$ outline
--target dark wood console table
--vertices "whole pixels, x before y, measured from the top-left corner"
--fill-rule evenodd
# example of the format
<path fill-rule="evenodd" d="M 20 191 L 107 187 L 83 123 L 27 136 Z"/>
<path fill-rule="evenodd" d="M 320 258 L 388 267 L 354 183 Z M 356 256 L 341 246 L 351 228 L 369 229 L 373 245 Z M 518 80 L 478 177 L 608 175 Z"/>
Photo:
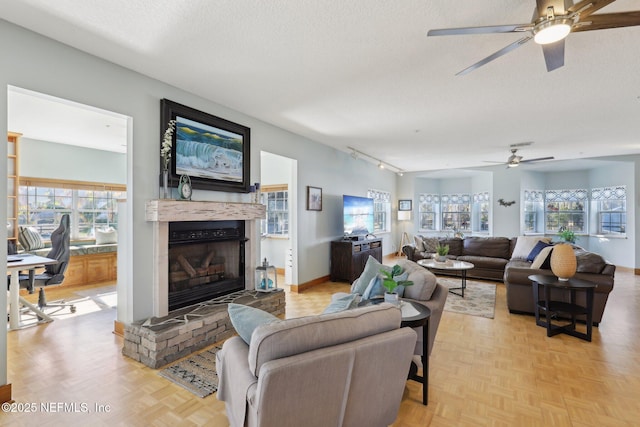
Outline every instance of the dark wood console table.
<path fill-rule="evenodd" d="M 528 277 L 532 282 L 534 302 L 536 304 L 535 311 L 536 325 L 547 328 L 547 336 L 550 337 L 562 333 L 586 340 L 590 342 L 592 338 L 593 316 L 593 308 L 594 290 L 597 286 L 596 284 L 585 280 L 572 278 L 565 281 L 560 281 L 556 276 L 538 275 L 532 275 Z M 568 290 L 570 293 L 570 302 L 551 300 L 551 288 Z M 565 314 L 570 316 L 571 320 L 570 324 L 552 324 L 551 318 L 553 313 L 558 314 Z M 576 315 L 586 315 L 586 333 L 580 332 L 576 330 Z M 575 296 L 577 291 L 581 291 L 586 292 L 586 307 L 576 304 L 576 300 Z M 539 286 L 543 286 L 544 294 L 543 300 L 539 296 Z M 544 320 L 541 320 L 540 312 L 544 313 Z"/>
<path fill-rule="evenodd" d="M 382 238 L 373 238 L 375 239 L 353 240 L 340 240 L 331 242 L 331 250 L 330 259 L 331 263 L 330 270 L 330 281 L 336 281 L 340 280 L 353 283 L 361 274 L 370 255 L 382 263 Z"/>

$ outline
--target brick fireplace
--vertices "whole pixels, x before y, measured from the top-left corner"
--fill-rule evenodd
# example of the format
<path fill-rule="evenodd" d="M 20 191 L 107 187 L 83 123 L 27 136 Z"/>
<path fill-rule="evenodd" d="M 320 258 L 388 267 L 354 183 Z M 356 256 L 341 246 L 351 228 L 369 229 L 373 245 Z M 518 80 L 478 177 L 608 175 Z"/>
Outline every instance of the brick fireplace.
<path fill-rule="evenodd" d="M 198 288 L 201 282 L 215 278 L 214 282 L 225 282 L 231 292 L 237 288 L 235 279 L 230 285 L 227 276 L 242 277 L 244 289 L 250 290 L 254 289 L 254 273 L 259 261 L 259 221 L 265 217 L 265 206 L 261 204 L 202 201 L 182 201 L 162 199 L 146 202 L 146 220 L 154 223 L 154 316 L 159 317 L 167 316 L 170 310 L 179 306 L 169 307 L 170 288 L 176 285 L 169 279 L 172 273 L 174 281 L 186 284 L 187 288 Z M 207 255 L 192 256 L 190 261 L 184 254 L 178 261 L 178 255 L 170 253 L 170 248 L 182 246 L 182 242 L 171 241 L 170 235 L 180 234 L 178 238 L 188 236 L 200 228 L 200 237 L 204 232 L 206 242 L 202 242 L 205 246 L 201 251 L 207 252 Z M 216 253 L 207 246 L 216 234 L 225 233 L 223 229 L 229 224 L 237 224 L 241 222 L 242 226 L 235 244 L 234 249 L 222 249 L 216 250 L 224 255 L 216 257 Z M 181 234 L 183 224 L 187 225 L 191 230 Z M 228 235 L 221 240 L 232 240 Z M 211 259 L 205 260 L 211 253 Z M 180 302 L 180 307 L 187 304 Z M 211 221 L 218 224 L 211 225 Z"/>

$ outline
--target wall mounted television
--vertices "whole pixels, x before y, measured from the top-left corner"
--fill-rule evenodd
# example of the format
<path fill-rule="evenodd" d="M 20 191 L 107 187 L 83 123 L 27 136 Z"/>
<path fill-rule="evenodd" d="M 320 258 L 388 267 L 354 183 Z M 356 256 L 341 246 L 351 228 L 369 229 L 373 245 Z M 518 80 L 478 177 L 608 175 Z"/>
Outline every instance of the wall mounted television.
<path fill-rule="evenodd" d="M 169 186 L 177 188 L 181 175 L 189 175 L 193 188 L 207 190 L 249 193 L 250 149 L 250 128 L 166 99 L 161 99 L 161 137 L 164 133 L 170 120 L 177 120 L 172 142 Z"/>
<path fill-rule="evenodd" d="M 343 195 L 343 231 L 345 237 L 356 236 L 362 236 L 373 233 L 374 229 L 374 201 L 370 198 L 346 195 Z"/>

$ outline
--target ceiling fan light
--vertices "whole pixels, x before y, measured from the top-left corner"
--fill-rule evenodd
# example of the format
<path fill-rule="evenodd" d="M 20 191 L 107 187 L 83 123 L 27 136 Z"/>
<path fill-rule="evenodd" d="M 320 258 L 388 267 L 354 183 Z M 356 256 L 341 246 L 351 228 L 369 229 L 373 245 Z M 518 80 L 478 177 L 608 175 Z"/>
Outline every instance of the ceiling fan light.
<path fill-rule="evenodd" d="M 534 41 L 538 44 L 550 44 L 561 40 L 567 37 L 571 30 L 571 25 L 573 21 L 567 18 L 555 19 L 543 22 L 534 28 Z"/>
<path fill-rule="evenodd" d="M 519 163 L 513 162 L 512 162 L 508 164 L 509 169 L 510 168 L 514 168 L 519 166 Z"/>

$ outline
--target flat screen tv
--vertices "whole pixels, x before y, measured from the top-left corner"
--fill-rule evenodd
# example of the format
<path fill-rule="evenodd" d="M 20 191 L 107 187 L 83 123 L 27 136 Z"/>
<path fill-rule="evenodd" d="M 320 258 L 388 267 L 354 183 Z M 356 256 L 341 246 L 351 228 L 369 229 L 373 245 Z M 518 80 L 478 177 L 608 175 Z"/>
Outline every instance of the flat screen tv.
<path fill-rule="evenodd" d="M 374 202 L 371 198 L 343 195 L 343 227 L 345 236 L 363 236 L 374 232 Z"/>

